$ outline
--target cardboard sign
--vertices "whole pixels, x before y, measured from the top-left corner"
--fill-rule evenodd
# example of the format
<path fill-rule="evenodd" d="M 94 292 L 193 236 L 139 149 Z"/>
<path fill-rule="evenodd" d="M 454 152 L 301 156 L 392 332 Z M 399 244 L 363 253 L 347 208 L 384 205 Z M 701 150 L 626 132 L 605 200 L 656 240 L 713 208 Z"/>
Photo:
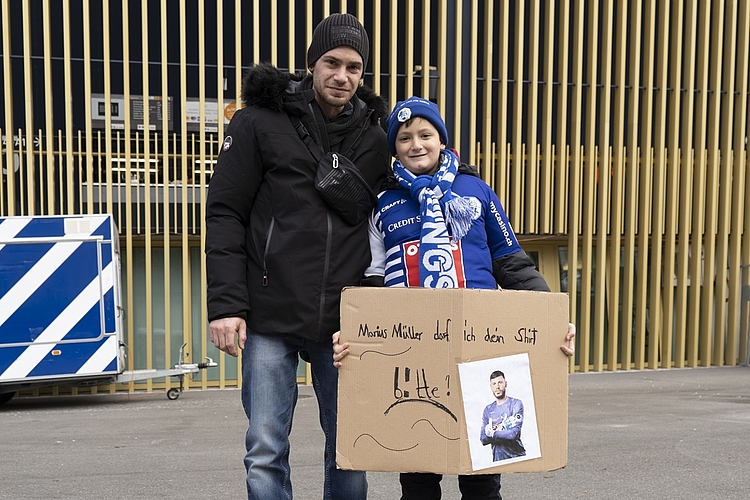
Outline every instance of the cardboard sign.
<path fill-rule="evenodd" d="M 340 468 L 354 470 L 472 474 L 549 471 L 564 467 L 567 461 L 568 359 L 560 350 L 568 327 L 568 295 L 559 293 L 464 289 L 389 288 L 346 288 L 341 295 L 341 342 L 350 342 L 350 352 L 339 373 L 337 463 Z M 505 382 L 505 395 L 500 387 L 491 388 L 491 376 L 495 383 Z M 504 374 L 501 382 L 497 370 Z"/>

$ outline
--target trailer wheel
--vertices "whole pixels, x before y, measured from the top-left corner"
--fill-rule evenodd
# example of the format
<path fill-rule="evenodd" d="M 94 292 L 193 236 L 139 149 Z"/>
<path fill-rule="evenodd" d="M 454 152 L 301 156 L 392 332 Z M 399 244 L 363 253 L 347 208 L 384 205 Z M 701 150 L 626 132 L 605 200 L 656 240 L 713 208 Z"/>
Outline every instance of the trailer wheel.
<path fill-rule="evenodd" d="M 1 405 L 9 401 L 14 397 L 15 393 L 16 392 L 9 392 L 5 393 L 0 393 L 0 405 Z"/>
<path fill-rule="evenodd" d="M 179 397 L 180 393 L 180 391 L 176 388 L 172 388 L 168 390 L 167 395 L 168 399 L 171 400 L 175 400 Z"/>

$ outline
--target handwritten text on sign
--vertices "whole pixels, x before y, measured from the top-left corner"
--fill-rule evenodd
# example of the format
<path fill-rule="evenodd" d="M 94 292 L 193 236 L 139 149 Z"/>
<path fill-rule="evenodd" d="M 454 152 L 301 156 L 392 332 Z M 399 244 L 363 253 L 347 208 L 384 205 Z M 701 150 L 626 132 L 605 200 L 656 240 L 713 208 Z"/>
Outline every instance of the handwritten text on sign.
<path fill-rule="evenodd" d="M 450 396 L 450 374 L 428 377 L 428 368 L 399 366 L 394 366 L 393 381 L 393 401 L 383 413 L 387 415 L 393 407 L 401 403 L 419 401 L 430 403 L 450 415 L 453 420 L 458 420 L 455 414 L 441 399 Z M 379 325 L 371 328 L 369 323 L 360 323 L 357 338 L 401 339 L 407 342 L 418 342 L 427 341 L 450 342 L 455 334 L 452 330 L 452 319 L 437 319 L 434 331 L 427 333 L 413 325 L 402 323 L 394 323 L 390 329 Z M 539 332 L 537 327 L 521 327 L 514 332 L 506 333 L 498 326 L 479 328 L 472 326 L 465 320 L 460 333 L 464 342 L 481 342 L 506 344 L 506 338 L 513 342 L 535 346 Z M 398 353 L 389 353 L 389 355 L 401 355 L 409 351 Z"/>
<path fill-rule="evenodd" d="M 367 322 L 359 325 L 358 338 L 396 338 L 419 341 L 431 339 L 429 335 L 424 335 L 425 332 L 412 325 L 401 323 L 395 323 L 390 330 L 377 324 L 372 330 Z M 538 329 L 534 327 L 522 327 L 508 337 L 514 341 L 527 344 L 536 344 Z M 435 331 L 432 335 L 432 340 L 449 342 L 452 335 L 451 330 L 452 319 L 441 320 L 437 319 Z M 491 343 L 505 343 L 506 334 L 500 333 L 500 327 L 486 327 L 480 334 L 479 340 Z M 469 326 L 465 320 L 462 332 L 464 342 L 477 342 L 477 332 L 473 326 Z"/>

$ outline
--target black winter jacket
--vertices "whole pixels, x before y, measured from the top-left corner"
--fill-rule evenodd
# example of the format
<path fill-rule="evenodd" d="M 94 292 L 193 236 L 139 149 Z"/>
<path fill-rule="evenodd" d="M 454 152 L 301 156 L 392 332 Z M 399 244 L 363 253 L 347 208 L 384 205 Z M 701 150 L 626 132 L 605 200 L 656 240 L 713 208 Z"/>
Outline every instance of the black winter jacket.
<path fill-rule="evenodd" d="M 243 83 L 242 97 L 246 107 L 236 112 L 226 130 L 226 136 L 209 186 L 206 210 L 206 248 L 208 288 L 208 320 L 237 316 L 246 319 L 248 328 L 256 333 L 273 335 L 286 334 L 317 341 L 329 341 L 332 334 L 339 329 L 340 294 L 343 287 L 358 284 L 370 260 L 366 220 L 351 227 L 327 206 L 313 186 L 317 163 L 296 132 L 290 118 L 301 121 L 319 144 L 328 142 L 324 120 L 315 102 L 310 76 L 286 74 L 269 65 L 259 65 L 250 70 Z M 330 150 L 345 152 L 364 126 L 361 141 L 348 157 L 355 163 L 369 184 L 377 192 L 389 169 L 390 158 L 384 132 L 377 122 L 387 116 L 387 103 L 366 87 L 360 87 L 350 104 L 357 124 L 336 144 L 329 145 Z"/>

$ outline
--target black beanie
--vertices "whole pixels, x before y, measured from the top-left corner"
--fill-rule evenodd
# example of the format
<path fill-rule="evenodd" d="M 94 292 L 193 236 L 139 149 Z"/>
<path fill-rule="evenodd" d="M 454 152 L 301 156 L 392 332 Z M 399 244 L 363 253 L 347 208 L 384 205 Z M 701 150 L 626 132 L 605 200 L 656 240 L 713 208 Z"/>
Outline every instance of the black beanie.
<path fill-rule="evenodd" d="M 363 71 L 367 64 L 369 53 L 369 38 L 365 29 L 356 17 L 350 14 L 341 14 L 335 13 L 322 20 L 316 27 L 307 54 L 307 61 L 308 67 L 313 65 L 325 53 L 339 46 L 346 45 L 352 47 L 361 55 L 363 62 Z"/>

